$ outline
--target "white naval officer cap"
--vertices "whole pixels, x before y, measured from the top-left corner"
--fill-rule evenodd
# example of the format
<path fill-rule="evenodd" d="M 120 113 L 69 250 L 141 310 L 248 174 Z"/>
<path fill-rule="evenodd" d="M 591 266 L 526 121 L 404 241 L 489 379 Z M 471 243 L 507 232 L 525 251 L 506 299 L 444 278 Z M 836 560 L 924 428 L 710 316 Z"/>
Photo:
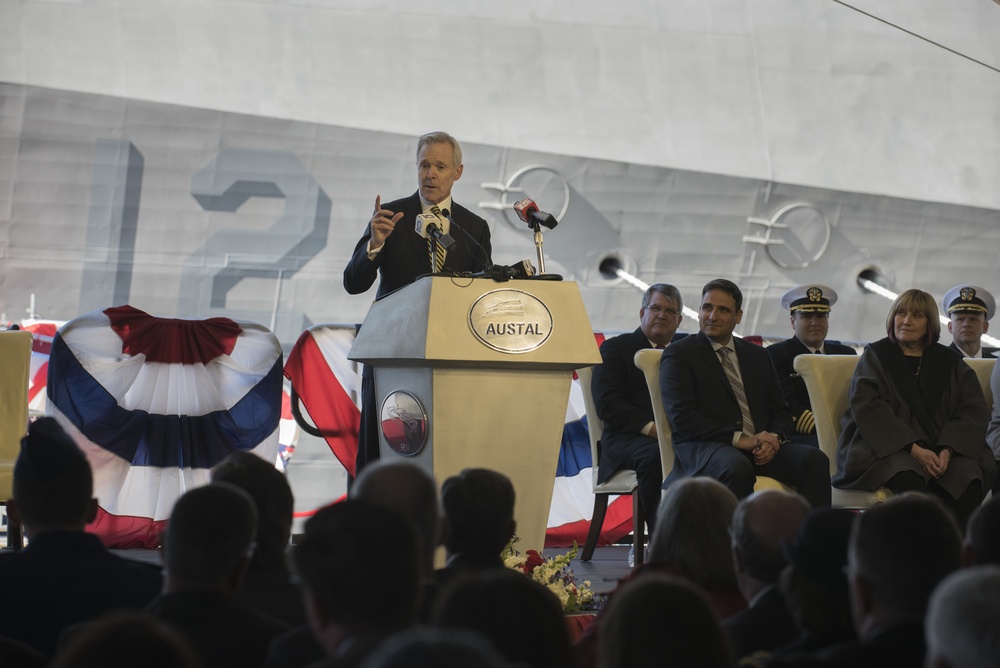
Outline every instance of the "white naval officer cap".
<path fill-rule="evenodd" d="M 952 313 L 965 312 L 981 313 L 985 315 L 986 320 L 990 320 L 996 312 L 996 301 L 990 292 L 983 288 L 975 285 L 962 284 L 951 288 L 945 295 L 942 302 L 943 311 L 950 316 Z"/>
<path fill-rule="evenodd" d="M 788 309 L 793 313 L 797 311 L 810 313 L 815 312 L 830 312 L 832 305 L 836 303 L 838 297 L 835 290 L 822 284 L 806 284 L 797 286 L 784 293 L 781 299 L 782 307 Z"/>

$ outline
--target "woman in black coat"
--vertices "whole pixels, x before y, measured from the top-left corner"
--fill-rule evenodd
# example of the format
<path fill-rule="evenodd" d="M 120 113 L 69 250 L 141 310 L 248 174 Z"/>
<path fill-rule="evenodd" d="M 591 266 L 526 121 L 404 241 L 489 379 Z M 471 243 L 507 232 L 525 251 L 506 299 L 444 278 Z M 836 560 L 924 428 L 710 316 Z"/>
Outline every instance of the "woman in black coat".
<path fill-rule="evenodd" d="M 941 329 L 936 302 L 930 294 L 913 288 L 902 293 L 891 305 L 886 322 L 887 337 L 866 347 L 851 381 L 849 406 L 843 418 L 837 458 L 838 469 L 832 483 L 839 488 L 873 491 L 885 486 L 895 493 L 922 491 L 933 493 L 954 511 L 962 526 L 988 490 L 997 471 L 984 437 L 991 414 L 974 371 L 962 359 L 961 355 L 938 343 Z"/>

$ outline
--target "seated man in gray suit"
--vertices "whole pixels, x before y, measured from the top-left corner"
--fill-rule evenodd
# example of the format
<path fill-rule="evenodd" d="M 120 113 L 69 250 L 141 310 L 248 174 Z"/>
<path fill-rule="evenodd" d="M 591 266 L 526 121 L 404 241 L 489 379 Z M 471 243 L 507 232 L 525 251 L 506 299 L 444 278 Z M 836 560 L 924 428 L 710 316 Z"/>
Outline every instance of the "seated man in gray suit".
<path fill-rule="evenodd" d="M 664 350 L 660 379 L 663 402 L 672 426 L 675 458 L 673 468 L 663 487 L 686 476 L 703 475 L 719 480 L 741 499 L 752 494 L 757 474 L 770 477 L 796 489 L 813 507 L 830 506 L 831 494 L 828 458 L 816 448 L 790 442 L 792 423 L 790 411 L 783 398 L 775 370 L 765 349 L 732 335 L 742 318 L 742 292 L 733 282 L 716 278 L 704 286 L 699 313 L 699 334 L 681 339 Z"/>

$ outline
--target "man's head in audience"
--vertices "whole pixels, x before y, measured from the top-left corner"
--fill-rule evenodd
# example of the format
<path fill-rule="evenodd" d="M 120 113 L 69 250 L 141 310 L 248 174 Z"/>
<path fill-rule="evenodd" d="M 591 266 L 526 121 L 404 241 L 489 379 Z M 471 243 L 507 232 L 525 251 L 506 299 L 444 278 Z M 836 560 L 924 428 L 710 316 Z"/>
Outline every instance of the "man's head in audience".
<path fill-rule="evenodd" d="M 776 584 L 787 563 L 783 549 L 783 544 L 792 542 L 811 509 L 807 501 L 796 493 L 772 489 L 754 493 L 740 501 L 733 516 L 731 547 L 740 590 L 749 602 L 765 587 Z"/>
<path fill-rule="evenodd" d="M 838 299 L 837 293 L 829 286 L 814 284 L 798 285 L 788 291 L 781 297 L 781 305 L 790 311 L 790 321 L 795 337 L 811 351 L 821 349 L 828 334 L 831 308 Z"/>
<path fill-rule="evenodd" d="M 53 417 L 42 417 L 35 421 L 21 442 L 21 448 L 13 470 L 13 497 L 8 507 L 11 518 L 21 521 L 28 539 L 46 531 L 82 531 L 86 525 L 96 517 L 97 501 L 93 497 L 93 480 L 91 468 L 84 454 Z"/>
<path fill-rule="evenodd" d="M 470 554 L 499 555 L 514 534 L 517 526 L 514 519 L 515 491 L 510 479 L 498 472 L 482 468 L 469 468 L 447 479 L 442 486 L 441 495 L 446 525 L 445 544 L 448 554 Z"/>
<path fill-rule="evenodd" d="M 395 635 L 385 641 L 363 664 L 364 668 L 525 668 L 521 665 L 511 666 L 480 634 L 453 629 L 441 629 L 422 626 Z"/>
<path fill-rule="evenodd" d="M 673 285 L 662 283 L 657 283 L 650 286 L 644 293 L 640 313 L 640 328 L 648 340 L 657 345 L 664 346 L 670 343 L 683 317 L 683 299 L 678 289 Z"/>
<path fill-rule="evenodd" d="M 863 641 L 879 630 L 888 627 L 922 622 L 932 591 L 942 579 L 961 566 L 961 537 L 955 520 L 941 504 L 930 496 L 916 493 L 906 493 L 875 505 L 860 515 L 854 523 L 848 553 L 848 569 L 853 618 L 858 637 Z"/>
<path fill-rule="evenodd" d="M 402 460 L 381 460 L 364 468 L 351 488 L 349 496 L 353 499 L 363 499 L 389 508 L 413 523 L 419 541 L 418 551 L 421 556 L 421 574 L 427 578 L 433 571 L 435 550 L 441 541 L 441 515 L 436 484 L 432 476 L 418 465 Z"/>
<path fill-rule="evenodd" d="M 729 646 L 715 611 L 703 592 L 696 586 L 681 579 L 656 573 L 649 573 L 625 583 L 610 601 L 600 629 L 597 668 L 618 668 L 632 666 L 678 666 L 706 668 L 722 668 L 733 665 Z"/>
<path fill-rule="evenodd" d="M 950 318 L 946 328 L 953 337 L 953 343 L 964 355 L 976 357 L 989 357 L 989 354 L 981 354 L 982 336 L 988 332 L 989 323 L 996 311 L 995 297 L 982 287 L 965 284 L 960 284 L 950 289 L 945 295 L 942 301 L 943 312 Z"/>
<path fill-rule="evenodd" d="M 164 593 L 184 591 L 215 591 L 231 597 L 239 590 L 253 551 L 256 533 L 257 515 L 253 500 L 244 490 L 227 483 L 212 483 L 187 492 L 175 503 L 163 539 L 163 548 L 165 572 Z"/>
<path fill-rule="evenodd" d="M 313 633 L 328 654 L 332 654 L 349 638 L 360 634 L 389 633 L 412 625 L 417 611 L 419 582 L 416 533 L 410 522 L 394 511 L 366 500 L 350 499 L 322 509 L 306 522 L 303 539 L 293 549 L 293 562 L 304 588 L 307 614 Z"/>
<path fill-rule="evenodd" d="M 1000 566 L 989 564 L 958 571 L 946 577 L 935 590 L 931 598 L 925 622 L 927 645 L 926 668 L 1000 668 Z"/>
<path fill-rule="evenodd" d="M 449 583 L 438 599 L 433 618 L 434 625 L 442 628 L 474 631 L 482 635 L 511 663 L 528 668 L 569 668 L 573 665 L 571 643 L 561 604 L 555 594 L 543 585 L 510 568 L 501 568 L 492 570 L 468 571 Z"/>
<path fill-rule="evenodd" d="M 963 561 L 964 565 L 993 564 L 1000 565 L 1000 496 L 993 496 L 976 509 L 970 517 L 966 530 L 965 543 L 963 549 Z"/>
<path fill-rule="evenodd" d="M 842 508 L 821 508 L 815 510 L 807 517 L 794 540 L 785 544 L 784 551 L 789 564 L 782 573 L 780 585 L 788 607 L 798 627 L 817 638 L 848 639 L 854 636 L 848 584 L 845 569 L 847 565 L 847 554 L 851 531 L 857 515 L 854 511 Z"/>
<path fill-rule="evenodd" d="M 146 668 L 198 668 L 202 665 L 189 641 L 179 632 L 165 623 L 146 615 L 124 612 L 114 612 L 73 631 L 48 668 L 80 668 L 84 666 L 107 668 L 132 668 L 138 664 Z"/>
<path fill-rule="evenodd" d="M 726 279 L 718 278 L 711 281 L 703 287 L 701 304 L 699 312 L 699 330 L 714 343 L 728 344 L 736 327 L 741 321 L 743 313 L 742 308 L 743 294 L 735 283 Z"/>
<path fill-rule="evenodd" d="M 294 500 L 291 488 L 285 476 L 270 463 L 258 456 L 247 452 L 235 452 L 227 457 L 212 470 L 212 481 L 232 484 L 246 491 L 254 501 L 257 510 L 258 520 L 256 539 L 256 547 L 252 561 L 252 568 L 268 568 L 283 561 L 290 538 L 293 518 Z"/>

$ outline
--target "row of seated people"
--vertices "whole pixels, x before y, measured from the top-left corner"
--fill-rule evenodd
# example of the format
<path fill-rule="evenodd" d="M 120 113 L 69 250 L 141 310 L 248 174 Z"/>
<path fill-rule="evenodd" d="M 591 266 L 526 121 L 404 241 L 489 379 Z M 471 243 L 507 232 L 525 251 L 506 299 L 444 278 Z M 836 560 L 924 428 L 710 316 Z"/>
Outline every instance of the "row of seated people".
<path fill-rule="evenodd" d="M 444 481 L 439 494 L 434 478 L 410 462 L 381 462 L 367 468 L 351 488 L 349 499 L 323 508 L 307 521 L 304 535 L 288 554 L 293 514 L 293 495 L 284 475 L 254 453 L 234 453 L 212 470 L 212 483 L 184 492 L 173 508 L 162 541 L 162 566 L 115 555 L 84 529 L 96 510 L 91 468 L 84 454 L 53 418 L 40 418 L 31 425 L 15 464 L 10 513 L 20 519 L 29 542 L 23 551 L 0 554 L 0 666 L 109 667 L 134 665 L 213 668 L 243 667 L 359 666 L 399 632 L 420 624 L 448 630 L 443 639 L 461 638 L 464 652 L 487 657 L 465 665 L 524 665 L 559 668 L 572 666 L 569 636 L 559 600 L 543 586 L 505 566 L 501 553 L 515 534 L 515 490 L 507 476 L 485 469 L 469 469 Z M 434 570 L 435 550 L 443 543 L 448 557 L 444 568 Z M 401 652 L 390 665 L 407 665 L 408 650 Z M 417 642 L 432 642 L 435 633 L 420 632 Z M 516 634 L 504 627 L 501 620 L 517 620 Z"/>
<path fill-rule="evenodd" d="M 676 287 L 658 283 L 646 290 L 640 311 L 640 326 L 633 332 L 608 339 L 601 345 L 602 363 L 594 368 L 591 389 L 603 430 L 598 466 L 598 483 L 622 469 L 636 470 L 640 504 L 646 517 L 653 518 L 662 490 L 689 476 L 707 476 L 722 482 L 741 499 L 751 494 L 758 476 L 767 476 L 798 491 L 814 507 L 830 506 L 831 487 L 872 491 L 885 487 L 894 493 L 921 491 L 937 495 L 964 524 L 997 480 L 997 460 L 987 443 L 987 433 L 1000 456 L 1000 406 L 996 406 L 994 422 L 975 373 L 961 359 L 974 354 L 990 356 L 993 350 L 979 348 L 979 340 L 996 308 L 992 295 L 976 286 L 956 286 L 944 297 L 955 342 L 950 349 L 938 343 L 942 331 L 934 298 L 921 290 L 906 290 L 891 304 L 885 326 L 887 337 L 866 347 L 855 370 L 837 451 L 836 472 L 831 481 L 829 460 L 817 447 L 815 424 L 804 382 L 793 370 L 794 357 L 809 353 L 855 355 L 855 349 L 827 339 L 830 311 L 838 295 L 825 285 L 803 285 L 788 291 L 783 298 L 795 336 L 763 349 L 732 334 L 742 319 L 742 292 L 733 282 L 719 278 L 704 285 L 698 312 L 698 334 L 678 335 L 684 301 Z M 637 350 L 664 347 L 660 369 L 660 393 L 672 431 L 674 460 L 664 481 L 653 409 L 644 376 L 632 361 Z"/>
<path fill-rule="evenodd" d="M 647 563 L 626 578 L 582 638 L 573 646 L 558 598 L 544 586 L 505 566 L 499 554 L 514 534 L 514 488 L 503 474 L 470 468 L 438 485 L 423 469 L 403 460 L 367 466 L 345 501 L 323 508 L 307 521 L 304 535 L 291 550 L 291 572 L 282 558 L 255 565 L 256 554 L 283 555 L 292 512 L 269 513 L 262 507 L 287 496 L 282 476 L 253 454 L 226 461 L 211 484 L 186 492 L 175 505 L 164 538 L 162 583 L 159 569 L 111 555 L 81 529 L 91 504 L 87 460 L 53 420 L 41 419 L 32 426 L 15 468 L 14 503 L 31 540 L 24 552 L 0 556 L 0 583 L 4 588 L 0 665 L 65 667 L 147 665 L 151 668 L 210 668 L 226 666 L 435 667 L 623 668 L 629 666 L 923 666 L 958 668 L 994 665 L 1000 653 L 995 626 L 1000 604 L 1000 498 L 976 510 L 963 539 L 954 518 L 934 497 L 912 493 L 899 495 L 861 514 L 842 509 L 814 509 L 798 494 L 770 489 L 739 500 L 725 485 L 705 477 L 687 478 L 668 488 L 659 507 Z M 443 540 L 448 556 L 444 569 L 433 570 L 433 551 Z M 299 612 L 283 607 L 288 599 L 300 602 Z"/>
<path fill-rule="evenodd" d="M 664 493 L 646 563 L 632 571 L 612 595 L 577 647 L 577 666 L 725 666 L 782 668 L 949 667 L 998 665 L 997 611 L 1000 607 L 1000 542 L 997 538 L 1000 499 L 991 499 L 973 513 L 964 541 L 953 516 L 934 496 L 911 492 L 895 496 L 862 513 L 842 508 L 811 509 L 805 499 L 791 491 L 769 489 L 740 500 L 721 483 L 702 476 L 679 481 Z"/>

